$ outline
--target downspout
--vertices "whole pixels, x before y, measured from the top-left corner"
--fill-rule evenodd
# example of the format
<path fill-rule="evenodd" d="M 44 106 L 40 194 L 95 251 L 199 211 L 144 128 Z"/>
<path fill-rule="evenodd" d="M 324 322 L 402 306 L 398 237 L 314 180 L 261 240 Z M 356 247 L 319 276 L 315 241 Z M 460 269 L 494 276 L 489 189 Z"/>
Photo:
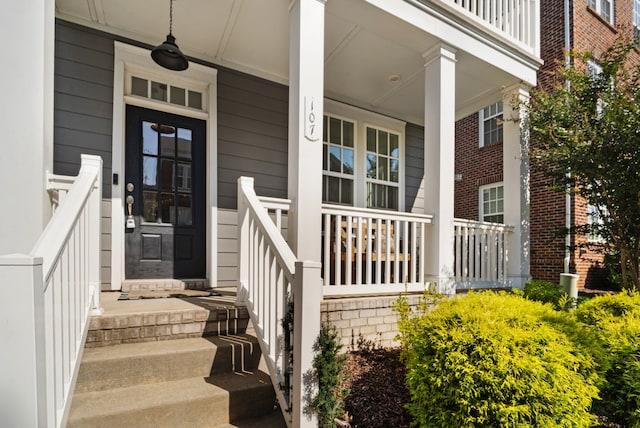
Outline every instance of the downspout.
<path fill-rule="evenodd" d="M 565 223 L 566 231 L 565 244 L 564 273 L 570 273 L 571 243 L 571 235 L 569 232 L 572 226 L 571 219 L 572 213 L 570 189 L 568 188 L 565 197 Z M 570 0 L 564 0 L 564 39 L 565 61 L 565 68 L 568 69 L 571 65 L 571 58 L 570 17 Z M 570 89 L 570 83 L 568 80 L 566 83 L 568 89 Z M 569 178 L 571 174 L 569 170 L 567 174 Z"/>

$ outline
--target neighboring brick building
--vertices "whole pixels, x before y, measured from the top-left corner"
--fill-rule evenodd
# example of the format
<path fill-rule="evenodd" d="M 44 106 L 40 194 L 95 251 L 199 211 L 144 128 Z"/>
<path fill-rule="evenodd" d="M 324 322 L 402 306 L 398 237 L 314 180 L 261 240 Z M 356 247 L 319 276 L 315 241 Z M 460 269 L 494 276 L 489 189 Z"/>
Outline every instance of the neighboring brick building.
<path fill-rule="evenodd" d="M 566 48 L 579 52 L 592 52 L 597 60 L 620 36 L 632 39 L 640 23 L 640 0 L 541 0 L 541 56 L 545 63 L 538 73 L 538 85 L 550 85 L 554 69 L 564 64 Z M 557 193 L 548 189 L 543 174 L 531 165 L 530 200 L 531 277 L 557 282 L 560 274 L 565 271 L 565 263 L 569 263 L 570 272 L 580 274 L 579 287 L 596 287 L 600 283 L 602 254 L 574 244 L 587 242 L 587 236 L 571 236 L 572 252 L 566 253 L 567 241 L 562 232 L 566 226 L 569 213 L 571 225 L 586 224 L 588 217 L 588 206 L 585 200 Z M 458 121 L 456 125 L 456 152 L 463 156 L 456 156 L 456 194 L 455 217 L 501 222 L 501 208 L 504 202 L 500 190 L 502 183 L 501 102 Z M 640 61 L 640 50 L 632 53 L 632 62 Z M 565 2 L 569 9 L 565 16 Z M 567 214 L 567 204 L 570 208 Z"/>

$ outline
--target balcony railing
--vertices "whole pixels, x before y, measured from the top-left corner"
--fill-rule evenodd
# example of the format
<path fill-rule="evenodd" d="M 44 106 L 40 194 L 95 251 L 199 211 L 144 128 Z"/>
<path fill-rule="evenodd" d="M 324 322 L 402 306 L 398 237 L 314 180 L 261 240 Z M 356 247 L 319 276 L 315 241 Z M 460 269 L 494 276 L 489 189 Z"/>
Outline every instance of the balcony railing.
<path fill-rule="evenodd" d="M 529 51 L 537 55 L 539 51 L 539 0 L 446 0 L 445 3 L 452 3 L 458 9 L 487 25 L 496 29 L 522 45 Z"/>

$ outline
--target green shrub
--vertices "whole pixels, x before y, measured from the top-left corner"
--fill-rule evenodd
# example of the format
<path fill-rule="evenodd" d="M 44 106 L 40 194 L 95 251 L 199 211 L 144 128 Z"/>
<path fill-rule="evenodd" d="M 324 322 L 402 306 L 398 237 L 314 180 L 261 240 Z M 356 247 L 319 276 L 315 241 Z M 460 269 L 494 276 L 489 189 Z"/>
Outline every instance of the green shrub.
<path fill-rule="evenodd" d="M 624 292 L 619 294 L 602 296 L 594 298 L 580 306 L 576 312 L 578 320 L 594 327 L 593 332 L 602 344 L 602 352 L 596 355 L 604 372 L 606 382 L 601 388 L 600 395 L 601 399 L 594 402 L 594 412 L 605 417 L 610 421 L 629 427 L 640 427 L 640 297 L 639 293 Z"/>
<path fill-rule="evenodd" d="M 536 280 L 534 279 L 525 285 L 523 292 L 525 297 L 530 300 L 552 304 L 556 309 L 560 309 L 561 304 L 560 302 L 565 298 L 566 294 L 560 286 L 548 281 Z"/>
<path fill-rule="evenodd" d="M 340 388 L 343 370 L 346 363 L 347 355 L 340 353 L 342 346 L 338 338 L 338 334 L 335 328 L 324 323 L 314 345 L 315 356 L 313 362 L 314 373 L 318 381 L 318 389 L 317 394 L 309 405 L 318 414 L 318 427 L 323 428 L 334 428 L 336 424 L 334 420 L 345 415 L 344 398 L 350 391 Z"/>
<path fill-rule="evenodd" d="M 590 405 L 597 393 L 593 359 L 585 353 L 578 339 L 572 340 L 569 336 L 580 337 L 578 324 L 570 314 L 555 311 L 548 306 L 505 293 L 472 293 L 464 297 L 442 300 L 429 312 L 432 301 L 424 304 L 414 315 L 401 300 L 397 306 L 400 316 L 401 341 L 405 350 L 403 356 L 408 368 L 407 381 L 412 397 L 409 409 L 419 427 L 586 427 L 592 424 L 593 416 L 589 414 Z"/>

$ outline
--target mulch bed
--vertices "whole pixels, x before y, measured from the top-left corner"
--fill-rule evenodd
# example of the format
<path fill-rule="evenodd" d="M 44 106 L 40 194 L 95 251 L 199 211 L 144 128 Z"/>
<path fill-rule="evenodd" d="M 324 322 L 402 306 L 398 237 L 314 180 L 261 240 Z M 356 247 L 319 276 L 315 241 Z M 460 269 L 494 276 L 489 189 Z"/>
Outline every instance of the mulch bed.
<path fill-rule="evenodd" d="M 406 369 L 400 360 L 400 348 L 385 348 L 383 349 L 363 349 L 350 352 L 344 371 L 347 375 L 343 386 L 350 389 L 350 393 L 345 399 L 345 406 L 351 421 L 351 428 L 386 428 L 390 427 L 401 428 L 409 428 L 411 418 L 404 405 L 410 401 L 410 396 L 405 384 Z"/>

